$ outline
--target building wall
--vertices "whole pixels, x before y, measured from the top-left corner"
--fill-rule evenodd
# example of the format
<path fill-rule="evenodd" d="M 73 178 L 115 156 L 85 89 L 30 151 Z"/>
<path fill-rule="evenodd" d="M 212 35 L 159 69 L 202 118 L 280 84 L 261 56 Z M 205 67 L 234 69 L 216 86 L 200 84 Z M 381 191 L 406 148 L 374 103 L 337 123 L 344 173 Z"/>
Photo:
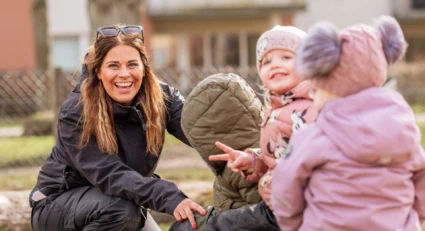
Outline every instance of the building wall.
<path fill-rule="evenodd" d="M 425 12 L 424 8 L 414 9 L 412 6 L 412 0 L 391 0 L 391 2 L 393 6 L 394 13 L 397 18 L 413 20 L 421 20 L 425 19 Z"/>
<path fill-rule="evenodd" d="M 160 18 L 153 18 L 152 23 L 154 31 L 153 36 L 154 45 L 153 50 L 154 67 L 158 68 L 163 67 L 171 67 L 186 68 L 203 66 L 248 65 L 255 65 L 255 49 L 256 41 L 260 34 L 277 24 L 284 25 L 292 25 L 293 21 L 292 15 L 273 13 L 268 15 L 259 17 L 245 17 L 241 16 L 232 18 L 225 17 L 223 18 L 219 17 L 212 19 L 201 18 L 196 20 L 182 18 L 175 20 Z M 165 36 L 169 40 L 164 40 Z M 161 43 L 155 41 L 162 41 Z"/>
<path fill-rule="evenodd" d="M 413 8 L 412 4 L 412 0 L 392 0 L 393 7 L 395 16 L 400 23 L 403 31 L 406 37 L 411 38 L 425 40 L 425 8 Z"/>
<path fill-rule="evenodd" d="M 87 9 L 87 0 L 48 0 L 49 28 L 49 32 L 52 39 L 52 63 L 65 69 L 74 69 L 79 67 L 83 60 L 87 50 L 88 46 L 92 44 L 94 40 L 91 36 L 91 32 L 89 17 Z M 149 15 L 144 15 L 142 14 L 140 19 L 144 28 L 144 35 L 145 43 L 148 53 L 152 54 L 151 35 L 152 27 Z"/>
<path fill-rule="evenodd" d="M 392 0 L 395 17 L 397 18 L 400 24 L 408 44 L 409 44 L 405 58 L 405 60 L 409 62 L 414 61 L 425 61 L 425 8 L 422 0 L 421 3 L 421 7 L 414 8 L 413 0 Z"/>
<path fill-rule="evenodd" d="M 340 29 L 358 23 L 372 23 L 374 18 L 383 14 L 392 14 L 391 1 L 389 0 L 307 0 L 307 6 L 305 11 L 299 11 L 295 14 L 294 25 L 304 30 L 306 30 L 317 21 L 326 20 L 332 22 Z M 396 0 L 400 2 L 405 0 Z"/>
<path fill-rule="evenodd" d="M 35 41 L 32 20 L 32 0 L 21 0 L 17 1 L 0 1 L 0 26 L 2 30 L 2 36 L 0 36 L 0 71 L 27 70 L 32 70 L 36 68 L 35 47 Z"/>
<path fill-rule="evenodd" d="M 51 59 L 52 66 L 61 67 L 67 70 L 74 70 L 80 67 L 88 47 L 93 40 L 90 36 L 90 27 L 87 9 L 87 0 L 47 0 L 48 8 L 49 33 L 51 37 Z"/>
<path fill-rule="evenodd" d="M 153 20 L 154 34 L 183 34 L 206 33 L 229 32 L 237 32 L 241 31 L 252 32 L 260 32 L 270 27 L 271 25 L 269 17 L 255 18 L 250 18 L 241 18 L 229 19 L 225 18 L 190 20 L 192 19 L 172 20 Z"/>

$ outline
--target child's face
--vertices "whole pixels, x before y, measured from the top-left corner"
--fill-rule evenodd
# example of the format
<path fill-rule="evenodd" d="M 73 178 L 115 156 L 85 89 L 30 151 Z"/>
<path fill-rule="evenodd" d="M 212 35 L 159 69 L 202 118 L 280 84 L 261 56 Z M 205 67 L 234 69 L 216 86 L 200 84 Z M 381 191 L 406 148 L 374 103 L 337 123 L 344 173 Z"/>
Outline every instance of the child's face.
<path fill-rule="evenodd" d="M 299 84 L 300 80 L 296 78 L 293 70 L 295 61 L 295 54 L 291 51 L 279 49 L 271 51 L 265 55 L 261 62 L 262 67 L 260 71 L 260 75 L 263 85 L 269 90 L 278 94 L 283 94 L 294 88 Z"/>

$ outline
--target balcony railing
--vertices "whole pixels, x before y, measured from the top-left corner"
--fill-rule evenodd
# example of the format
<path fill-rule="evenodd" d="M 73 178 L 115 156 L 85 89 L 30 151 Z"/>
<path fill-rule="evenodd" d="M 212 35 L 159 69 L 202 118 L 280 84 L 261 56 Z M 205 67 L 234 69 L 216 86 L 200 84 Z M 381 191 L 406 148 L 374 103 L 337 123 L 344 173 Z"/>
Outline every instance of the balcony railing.
<path fill-rule="evenodd" d="M 269 8 L 285 8 L 302 7 L 306 5 L 306 0 L 270 0 L 266 1 L 262 0 L 239 0 L 235 1 L 223 0 L 147 0 L 148 12 L 152 15 L 175 14 L 183 13 L 188 11 L 209 10 L 232 10 L 249 9 L 256 8 L 254 9 Z"/>

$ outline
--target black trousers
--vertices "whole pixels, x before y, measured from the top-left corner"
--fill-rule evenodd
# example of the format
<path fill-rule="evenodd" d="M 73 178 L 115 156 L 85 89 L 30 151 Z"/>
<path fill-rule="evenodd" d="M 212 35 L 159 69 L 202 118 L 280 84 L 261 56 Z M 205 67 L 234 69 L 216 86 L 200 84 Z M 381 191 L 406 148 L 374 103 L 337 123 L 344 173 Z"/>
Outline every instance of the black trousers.
<path fill-rule="evenodd" d="M 141 213 L 139 206 L 130 201 L 118 197 L 114 197 L 105 195 L 96 188 L 88 187 L 81 187 L 67 191 L 56 197 L 50 195 L 46 198 L 35 203 L 32 211 L 31 222 L 34 231 L 71 231 L 78 230 L 87 231 L 96 230 L 101 231 L 105 230 L 112 231 L 134 231 L 139 230 L 144 225 L 146 214 Z"/>
<path fill-rule="evenodd" d="M 263 201 L 257 204 L 244 206 L 240 208 L 236 209 L 232 209 L 212 217 L 208 221 L 203 231 L 269 231 L 278 231 L 280 230 L 277 224 L 273 213 L 267 205 Z"/>

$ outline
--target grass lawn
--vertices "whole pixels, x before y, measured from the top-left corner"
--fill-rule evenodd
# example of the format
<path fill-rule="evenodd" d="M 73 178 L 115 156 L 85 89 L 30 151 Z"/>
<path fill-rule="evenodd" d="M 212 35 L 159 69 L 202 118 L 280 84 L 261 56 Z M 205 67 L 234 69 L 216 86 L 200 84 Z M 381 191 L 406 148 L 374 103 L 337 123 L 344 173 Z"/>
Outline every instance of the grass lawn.
<path fill-rule="evenodd" d="M 0 168 L 9 166 L 11 165 L 16 166 L 20 166 L 39 165 L 38 161 L 37 163 L 31 164 L 31 161 L 35 159 L 42 159 L 46 157 L 51 151 L 55 143 L 54 136 L 30 136 L 28 137 L 20 137 L 0 138 Z M 172 150 L 176 144 L 182 144 L 181 142 L 172 136 L 167 133 L 163 151 Z"/>
<path fill-rule="evenodd" d="M 172 224 L 173 223 L 160 223 L 158 224 L 162 231 L 163 230 L 164 231 L 169 230 L 169 229 Z"/>
<path fill-rule="evenodd" d="M 0 120 L 0 128 L 5 127 L 3 128 L 14 127 L 23 127 L 23 126 L 25 119 L 21 118 L 14 118 L 12 119 L 4 119 Z M 1 231 L 1 228 L 0 230 Z"/>
<path fill-rule="evenodd" d="M 418 124 L 421 131 L 422 136 L 421 139 L 422 137 L 421 143 L 424 148 L 425 148 L 425 123 L 420 123 Z"/>
<path fill-rule="evenodd" d="M 425 105 L 417 104 L 412 104 L 411 107 L 416 114 L 421 113 L 425 113 Z"/>
<path fill-rule="evenodd" d="M 40 137 L 28 137 L 6 138 L 0 138 L 0 168 L 15 166 L 19 167 L 36 166 L 40 166 L 44 158 L 50 153 L 55 141 L 53 136 L 42 136 Z M 16 190 L 31 189 L 35 184 L 38 172 L 35 170 L 15 171 L 15 169 L 11 169 L 6 171 L 2 171 L 0 175 L 0 189 L 7 190 Z M 209 169 L 205 167 L 193 167 L 187 169 L 177 168 L 159 168 L 156 172 L 164 179 L 175 181 L 213 181 L 214 176 Z M 163 156 L 160 161 L 160 165 L 168 159 L 179 159 L 180 156 L 189 159 L 193 158 L 200 158 L 193 149 L 188 147 L 175 138 L 168 134 L 164 145 Z"/>
<path fill-rule="evenodd" d="M 27 171 L 18 173 L 14 172 L 10 172 L 2 173 L 0 175 L 0 189 L 5 190 L 24 190 L 31 189 L 35 186 L 37 178 L 38 172 L 37 170 L 33 170 L 31 171 Z"/>
<path fill-rule="evenodd" d="M 169 169 L 165 169 L 157 170 L 156 173 L 163 179 L 165 179 L 173 181 L 209 181 L 213 182 L 214 178 L 214 176 L 212 172 L 207 168 L 190 168 L 186 169 L 176 168 L 173 168 Z"/>
<path fill-rule="evenodd" d="M 0 155 L 1 159 L 0 163 L 0 167 L 3 167 L 11 165 L 22 165 L 26 166 L 31 165 L 31 162 L 35 159 L 41 159 L 46 157 L 50 152 L 53 146 L 55 141 L 53 136 L 35 136 L 33 137 L 22 137 L 4 138 L 0 138 L 0 148 L 1 146 Z"/>

